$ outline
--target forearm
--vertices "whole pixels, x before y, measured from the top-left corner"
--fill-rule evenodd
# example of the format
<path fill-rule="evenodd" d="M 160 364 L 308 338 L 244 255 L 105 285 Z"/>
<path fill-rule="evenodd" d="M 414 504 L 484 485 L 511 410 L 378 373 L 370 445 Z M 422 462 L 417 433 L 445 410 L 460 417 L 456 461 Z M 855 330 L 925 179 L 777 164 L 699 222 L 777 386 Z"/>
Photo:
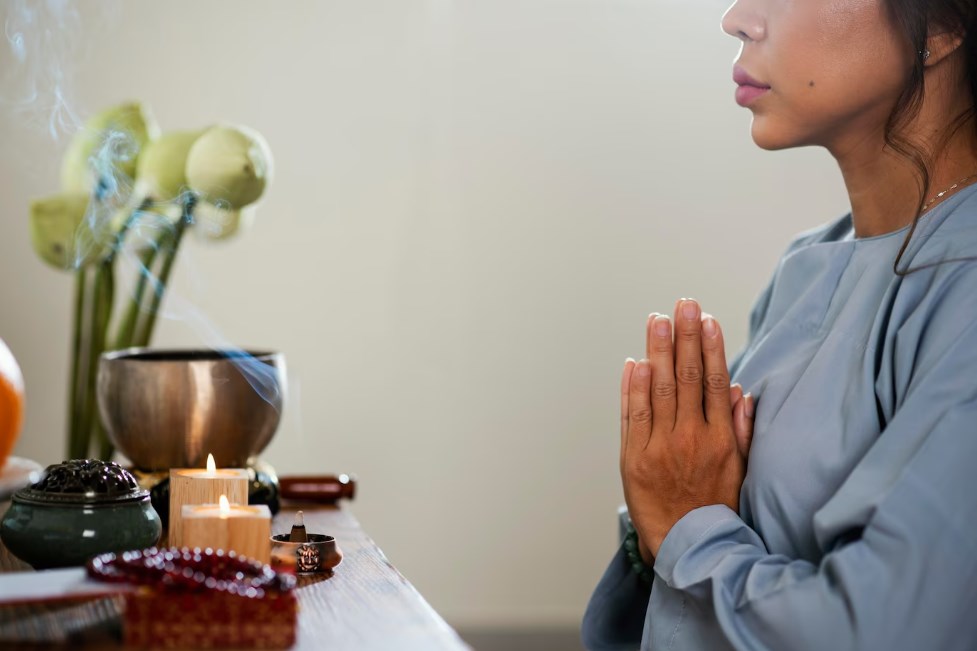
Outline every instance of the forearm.
<path fill-rule="evenodd" d="M 972 649 L 977 642 L 971 615 L 977 596 L 973 583 L 977 566 L 965 540 L 948 531 L 940 509 L 929 509 L 927 522 L 917 518 L 925 509 L 913 511 L 913 532 L 928 531 L 924 536 L 903 535 L 899 528 L 909 520 L 896 514 L 881 517 L 876 527 L 867 529 L 863 538 L 827 554 L 819 565 L 768 553 L 758 535 L 733 512 L 723 507 L 707 507 L 694 511 L 676 525 L 662 544 L 656 563 L 656 578 L 713 611 L 725 637 L 740 651 L 791 648 L 799 651 L 861 649 L 913 650 L 925 648 Z"/>

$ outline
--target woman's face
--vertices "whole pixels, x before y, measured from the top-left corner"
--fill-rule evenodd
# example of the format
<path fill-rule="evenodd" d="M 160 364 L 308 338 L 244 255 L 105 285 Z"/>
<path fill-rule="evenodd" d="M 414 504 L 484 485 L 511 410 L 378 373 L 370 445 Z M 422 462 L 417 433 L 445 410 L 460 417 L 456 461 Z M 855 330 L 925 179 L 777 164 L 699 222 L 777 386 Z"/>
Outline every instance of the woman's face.
<path fill-rule="evenodd" d="M 722 19 L 723 31 L 743 41 L 736 65 L 761 85 L 770 87 L 765 91 L 745 86 L 738 89 L 737 98 L 753 112 L 752 135 L 757 145 L 768 150 L 809 145 L 824 145 L 837 156 L 881 135 L 886 121 L 908 78 L 915 54 L 899 36 L 885 11 L 884 0 L 736 0 Z"/>

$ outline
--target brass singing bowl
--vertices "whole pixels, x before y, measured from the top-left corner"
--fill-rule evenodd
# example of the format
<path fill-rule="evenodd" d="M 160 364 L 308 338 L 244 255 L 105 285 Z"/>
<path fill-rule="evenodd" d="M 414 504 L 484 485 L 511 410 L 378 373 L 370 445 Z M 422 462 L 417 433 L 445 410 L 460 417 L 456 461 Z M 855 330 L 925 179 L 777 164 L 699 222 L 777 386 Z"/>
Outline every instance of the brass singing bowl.
<path fill-rule="evenodd" d="M 208 453 L 213 454 L 218 467 L 244 467 L 248 458 L 261 452 L 271 440 L 279 424 L 286 388 L 285 359 L 280 353 L 227 350 L 166 350 L 135 348 L 102 354 L 97 381 L 97 402 L 109 439 L 139 470 L 150 471 L 205 466 Z"/>

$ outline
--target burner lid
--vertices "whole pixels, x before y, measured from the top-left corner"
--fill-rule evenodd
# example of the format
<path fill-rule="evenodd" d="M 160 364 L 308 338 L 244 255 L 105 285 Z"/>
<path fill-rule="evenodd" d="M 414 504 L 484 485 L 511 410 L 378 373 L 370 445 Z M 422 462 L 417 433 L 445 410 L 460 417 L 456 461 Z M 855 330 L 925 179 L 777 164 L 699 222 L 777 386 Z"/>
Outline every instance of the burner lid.
<path fill-rule="evenodd" d="M 41 480 L 17 492 L 14 496 L 14 501 L 45 504 L 63 504 L 108 505 L 148 498 L 149 492 L 140 488 L 134 476 L 128 471 L 117 463 L 91 459 L 75 459 L 52 465 L 45 469 Z"/>

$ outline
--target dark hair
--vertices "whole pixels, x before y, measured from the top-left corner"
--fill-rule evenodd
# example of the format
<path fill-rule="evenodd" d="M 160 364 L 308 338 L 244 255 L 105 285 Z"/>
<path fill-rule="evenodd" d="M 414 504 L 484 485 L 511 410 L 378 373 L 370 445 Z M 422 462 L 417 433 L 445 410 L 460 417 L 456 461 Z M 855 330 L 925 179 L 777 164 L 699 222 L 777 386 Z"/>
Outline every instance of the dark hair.
<path fill-rule="evenodd" d="M 901 132 L 917 117 L 922 104 L 925 90 L 923 53 L 926 49 L 928 31 L 932 27 L 962 34 L 964 39 L 959 47 L 963 54 L 966 81 L 972 102 L 970 108 L 954 118 L 949 125 L 940 146 L 944 145 L 966 124 L 972 121 L 974 140 L 977 144 L 977 53 L 977 0 L 886 0 L 885 4 L 891 19 L 917 54 L 906 85 L 886 123 L 884 135 L 886 145 L 898 154 L 911 161 L 918 171 L 920 198 L 910 230 L 893 265 L 894 272 L 901 276 L 932 265 L 927 265 L 911 270 L 899 270 L 899 264 L 914 234 L 930 188 L 929 155 L 937 152 L 926 152 Z"/>

